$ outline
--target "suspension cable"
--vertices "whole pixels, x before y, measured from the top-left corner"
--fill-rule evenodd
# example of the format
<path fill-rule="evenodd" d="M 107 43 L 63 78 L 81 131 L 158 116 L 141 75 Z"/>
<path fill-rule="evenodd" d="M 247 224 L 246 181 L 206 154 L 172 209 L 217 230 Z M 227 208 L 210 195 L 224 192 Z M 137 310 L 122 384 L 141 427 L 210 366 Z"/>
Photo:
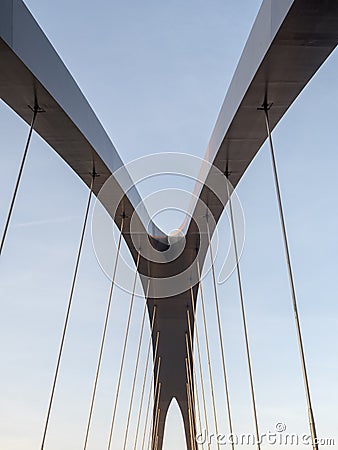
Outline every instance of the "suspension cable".
<path fill-rule="evenodd" d="M 211 364 L 210 352 L 208 336 L 207 331 L 207 326 L 205 310 L 204 299 L 202 284 L 201 279 L 201 275 L 199 262 L 197 259 L 197 264 L 198 278 L 200 282 L 200 291 L 201 299 L 202 313 L 204 329 L 205 338 L 207 354 L 209 377 L 211 391 L 213 411 L 214 417 L 214 421 L 216 434 L 218 437 L 218 429 L 217 416 L 215 400 L 213 380 Z M 220 450 L 220 446 L 217 438 L 217 446 L 218 450 Z"/>
<path fill-rule="evenodd" d="M 229 183 L 226 179 L 227 195 L 229 203 L 231 228 L 234 246 L 236 266 L 237 277 L 239 290 L 241 311 L 244 334 L 245 342 L 246 354 L 249 376 L 251 396 L 252 402 L 254 421 L 257 444 L 258 450 L 260 450 L 260 439 L 255 395 L 253 378 L 250 352 L 245 309 L 240 267 L 239 260 L 237 244 L 236 232 L 234 223 L 234 219 L 231 196 L 229 190 Z"/>
<path fill-rule="evenodd" d="M 160 414 L 160 410 L 159 405 L 161 389 L 162 384 L 159 381 L 158 388 L 157 397 L 155 397 L 155 404 L 154 413 L 156 410 L 155 421 L 153 416 L 153 429 L 151 434 L 150 432 L 149 439 L 148 448 L 149 448 L 151 443 L 151 449 L 154 449 L 155 438 L 156 438 L 158 430 L 158 426 Z"/>
<path fill-rule="evenodd" d="M 117 388 L 115 398 L 113 411 L 110 430 L 108 445 L 108 450 L 110 450 L 112 439 L 115 421 L 118 399 L 119 399 L 120 387 L 121 383 L 125 357 L 127 345 L 129 334 L 130 325 L 134 302 L 136 285 L 137 279 L 138 270 L 140 258 L 140 250 L 138 253 L 135 271 L 132 293 L 129 310 L 127 323 L 125 336 L 124 340 L 123 349 L 120 367 Z"/>
<path fill-rule="evenodd" d="M 79 246 L 77 254 L 76 262 L 71 286 L 68 303 L 62 334 L 62 336 L 58 354 L 56 367 L 50 397 L 45 423 L 44 427 L 43 434 L 41 445 L 41 450 L 45 449 L 44 448 L 47 431 L 49 423 L 50 415 L 54 398 L 54 395 L 58 377 L 59 371 L 64 345 L 69 320 L 73 297 L 82 250 L 88 218 L 91 201 L 93 192 L 93 188 L 96 175 L 95 170 L 93 170 L 89 193 L 84 219 Z"/>
<path fill-rule="evenodd" d="M 283 208 L 279 181 L 272 136 L 269 119 L 269 107 L 266 103 L 264 107 L 266 128 L 268 135 L 273 172 L 276 193 L 283 238 L 285 254 L 291 293 L 295 322 L 297 333 L 297 337 L 302 369 L 308 412 L 309 423 L 312 441 L 313 450 L 318 450 L 318 441 L 316 432 L 315 421 L 312 406 L 308 376 L 307 372 L 303 342 L 299 318 L 294 279 L 293 274 L 290 254 Z"/>
<path fill-rule="evenodd" d="M 17 194 L 22 176 L 24 167 L 30 144 L 36 118 L 39 111 L 39 106 L 35 105 L 28 135 L 24 151 L 19 170 L 17 178 L 10 205 L 2 236 L 0 246 L 0 256 L 1 256 L 5 241 L 8 229 L 17 195 Z"/>
<path fill-rule="evenodd" d="M 213 283 L 215 303 L 217 316 L 218 331 L 221 351 L 223 374 L 225 389 L 227 408 L 229 425 L 230 435 L 233 436 L 232 415 L 231 416 L 230 399 L 227 372 L 226 370 L 225 355 L 223 343 L 222 329 L 221 322 L 219 304 L 217 288 L 215 272 L 213 253 L 211 242 L 210 231 L 208 221 L 207 223 L 207 228 L 208 240 L 210 252 L 211 266 Z M 232 441 L 232 449 L 234 450 L 235 446 L 233 438 Z"/>
<path fill-rule="evenodd" d="M 135 389 L 140 357 L 141 347 L 143 340 L 144 328 L 147 309 L 147 301 L 145 300 L 141 327 L 138 347 L 133 380 L 129 406 L 127 422 L 124 440 L 123 450 L 125 450 L 127 442 L 129 427 L 131 414 L 133 403 Z M 148 280 L 145 298 L 147 299 L 149 293 L 150 283 L 150 277 Z"/>
<path fill-rule="evenodd" d="M 196 448 L 196 441 L 193 432 L 195 430 L 194 423 L 194 417 L 195 417 L 193 405 L 192 394 L 192 387 L 190 379 L 189 368 L 188 358 L 186 356 L 185 360 L 186 368 L 186 375 L 187 379 L 186 388 L 187 393 L 188 413 L 189 426 L 191 445 L 191 450 L 197 449 Z"/>
<path fill-rule="evenodd" d="M 136 450 L 136 448 L 138 437 L 141 418 L 141 414 L 142 412 L 145 389 L 145 388 L 150 357 L 152 341 L 152 335 L 154 327 L 156 311 L 156 305 L 154 305 L 152 318 L 151 325 L 150 336 L 147 353 L 145 369 L 144 370 L 143 382 L 142 387 L 140 405 L 138 415 L 136 430 L 134 444 L 133 449 Z M 159 333 L 157 333 L 156 340 L 155 349 L 154 353 L 156 354 L 157 352 Z"/>
<path fill-rule="evenodd" d="M 194 387 L 193 370 L 193 366 L 194 362 L 192 352 L 189 348 L 189 344 L 188 333 L 186 333 L 185 336 L 187 354 L 188 370 L 189 383 L 191 392 L 192 414 L 194 418 L 194 422 L 193 422 L 195 433 L 196 431 L 196 416 L 199 421 L 199 425 L 201 429 L 201 427 L 200 414 L 198 402 L 198 398 L 197 393 L 195 396 L 196 390 Z M 194 441 L 195 443 L 195 438 Z"/>
<path fill-rule="evenodd" d="M 154 450 L 158 450 L 158 444 L 159 438 L 157 434 L 156 438 Z M 159 412 L 160 414 L 160 409 Z"/>
<path fill-rule="evenodd" d="M 158 442 L 158 436 L 159 422 L 160 418 L 161 410 L 162 409 L 158 408 L 157 418 L 156 422 L 155 433 L 153 446 L 154 450 L 158 449 L 157 448 Z"/>
<path fill-rule="evenodd" d="M 187 307 L 188 328 L 189 333 L 189 337 L 191 352 L 191 356 L 193 371 L 193 381 L 196 387 L 195 392 L 194 390 L 195 396 L 197 409 L 197 413 L 199 424 L 200 432 L 202 433 L 201 413 L 199 401 L 198 389 L 197 384 L 197 380 L 195 366 L 195 361 L 193 348 L 192 329 L 191 331 L 190 314 L 189 310 Z M 204 450 L 204 446 L 202 442 L 202 450 Z"/>
<path fill-rule="evenodd" d="M 117 268 L 120 251 L 122 236 L 124 224 L 124 216 L 122 216 L 121 223 L 120 231 L 117 248 L 117 251 L 114 264 L 113 272 L 108 301 L 105 318 L 100 347 L 98 360 L 95 377 L 90 406 L 89 415 L 87 423 L 85 439 L 84 444 L 84 450 L 86 450 L 87 446 L 88 440 L 92 417 L 97 388 L 101 365 L 102 359 L 106 336 L 107 330 L 111 307 L 112 301 L 112 296 L 115 283 Z"/>
<path fill-rule="evenodd" d="M 191 408 L 190 389 L 189 384 L 190 383 L 186 382 L 186 386 L 187 404 L 188 415 L 189 433 L 191 450 L 194 450 L 193 442 L 194 442 L 193 438 L 192 427 L 192 419 Z"/>
<path fill-rule="evenodd" d="M 153 367 L 152 374 L 152 380 L 154 387 L 154 392 L 156 397 L 156 394 L 159 382 L 159 377 L 161 361 L 161 357 L 159 356 L 157 360 L 157 364 L 156 379 L 155 376 L 155 368 L 156 356 L 154 355 Z M 146 416 L 143 434 L 142 445 L 142 450 L 144 450 L 144 447 L 146 435 L 148 420 L 150 408 L 150 404 L 151 398 L 152 389 L 150 386 L 149 392 L 148 399 L 147 403 Z M 159 337 L 159 331 L 158 333 L 157 331 L 158 335 Z M 156 346 L 156 351 L 158 350 Z"/>
<path fill-rule="evenodd" d="M 199 367 L 200 381 L 202 394 L 202 398 L 204 413 L 204 417 L 207 436 L 209 436 L 209 428 L 208 424 L 207 411 L 205 395 L 203 376 L 200 347 L 199 340 L 197 323 L 196 318 L 196 310 L 193 291 L 192 287 L 190 287 L 191 299 L 192 306 L 193 310 L 194 326 L 194 330 L 196 337 L 197 350 Z M 208 438 L 207 445 L 209 448 L 210 446 L 210 442 Z M 190 323 L 190 314 L 188 314 L 188 323 Z"/>

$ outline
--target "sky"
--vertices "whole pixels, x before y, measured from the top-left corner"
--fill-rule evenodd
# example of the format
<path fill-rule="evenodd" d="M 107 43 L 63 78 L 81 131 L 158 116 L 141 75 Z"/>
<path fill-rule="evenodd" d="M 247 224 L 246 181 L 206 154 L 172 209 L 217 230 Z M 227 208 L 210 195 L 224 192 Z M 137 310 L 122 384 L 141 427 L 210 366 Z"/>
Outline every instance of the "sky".
<path fill-rule="evenodd" d="M 156 152 L 181 152 L 203 157 L 222 102 L 261 2 L 242 0 L 129 1 L 25 0 L 27 5 L 74 77 L 115 145 L 124 162 Z M 0 450 L 35 449 L 39 447 L 88 191 L 82 182 L 48 145 L 34 134 L 0 266 L 0 293 L 2 313 L 0 317 L 1 372 L 0 395 Z M 338 334 L 337 278 L 338 222 L 336 199 L 338 186 L 336 133 L 337 73 L 337 53 L 333 53 L 295 102 L 274 132 L 274 138 L 314 409 L 319 437 L 338 439 L 336 407 L 338 400 L 336 379 Z M 265 143 L 236 189 L 245 213 L 246 236 L 241 265 L 260 428 L 262 433 L 273 430 L 276 423 L 284 423 L 290 433 L 308 433 L 307 413 L 281 233 L 268 148 Z M 95 258 L 89 226 L 86 234 L 70 322 L 47 440 L 46 449 L 78 449 L 82 447 L 104 315 L 110 284 Z M 218 288 L 235 431 L 239 434 L 254 432 L 237 285 L 234 275 Z M 88 449 L 96 450 L 106 446 L 124 330 L 130 298 L 128 293 L 116 288 Z M 27 126 L 5 104 L 0 103 L 1 175 L 0 227 L 4 222 L 28 131 Z M 216 328 L 212 281 L 209 272 L 203 284 L 208 311 L 208 321 L 220 432 L 228 433 L 224 393 Z M 113 449 L 121 448 L 144 299 L 136 298 Z M 180 414 L 174 402 L 169 412 L 163 450 L 185 448 Z M 159 224 L 170 229 L 181 224 L 181 215 L 167 217 Z M 221 241 L 216 265 L 218 273 L 225 253 Z M 140 359 L 144 363 L 149 335 L 148 325 Z M 219 230 L 228 228 L 225 214 L 219 223 Z M 175 178 L 160 183 L 176 186 L 179 181 Z M 141 380 L 139 376 L 135 402 L 139 399 Z M 208 410 L 212 421 L 211 399 L 208 393 Z M 135 429 L 136 406 L 130 428 Z M 202 358 L 206 368 L 206 355 L 203 347 Z M 128 251 L 123 247 L 123 255 L 128 261 Z M 141 192 L 150 192 L 147 186 Z M 132 449 L 132 436 L 128 444 Z"/>

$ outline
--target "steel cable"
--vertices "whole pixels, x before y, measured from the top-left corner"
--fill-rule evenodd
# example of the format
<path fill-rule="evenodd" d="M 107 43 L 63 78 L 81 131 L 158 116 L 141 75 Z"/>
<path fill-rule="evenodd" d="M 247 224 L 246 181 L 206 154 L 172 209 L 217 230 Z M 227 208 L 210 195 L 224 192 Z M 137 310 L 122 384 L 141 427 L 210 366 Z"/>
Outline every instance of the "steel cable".
<path fill-rule="evenodd" d="M 50 398 L 44 427 L 42 440 L 41 445 L 41 450 L 45 449 L 44 448 L 51 411 L 54 398 L 55 390 L 58 377 L 59 371 L 64 345 L 69 320 L 73 297 L 79 266 L 87 223 L 92 196 L 94 183 L 96 174 L 93 170 L 88 200 L 87 203 L 81 235 L 76 261 L 67 308 L 67 310 L 63 328 L 62 336 L 58 354 L 57 362 L 56 366 Z"/>
<path fill-rule="evenodd" d="M 130 325 L 133 308 L 135 295 L 135 291 L 137 279 L 138 269 L 140 258 L 140 252 L 138 252 L 133 285 L 132 293 L 128 315 L 125 335 L 121 360 L 119 373 L 117 386 L 114 404 L 112 417 L 109 437 L 108 444 L 108 450 L 110 450 L 113 434 L 115 422 L 117 407 L 118 402 L 123 371 L 127 345 L 129 335 Z"/>
<path fill-rule="evenodd" d="M 116 257 L 115 259 L 113 272 L 109 295 L 104 324 L 101 341 L 98 360 L 95 377 L 90 406 L 89 415 L 87 423 L 85 439 L 84 444 L 84 450 L 86 450 L 87 446 L 88 440 L 92 417 L 98 382 L 102 359 L 106 336 L 112 301 L 112 297 L 115 281 L 120 250 L 121 243 L 124 224 L 124 217 L 122 217 L 121 224 L 120 232 L 118 241 Z"/>
<path fill-rule="evenodd" d="M 211 265 L 213 284 L 215 302 L 217 317 L 217 322 L 221 353 L 222 365 L 224 382 L 227 407 L 229 426 L 230 435 L 233 436 L 233 429 L 231 412 L 229 391 L 227 374 L 225 360 L 225 355 L 223 343 L 222 329 L 221 322 L 219 304 L 215 272 L 213 253 L 212 248 L 210 234 L 209 224 L 207 222 L 207 228 L 208 240 L 210 252 Z M 235 446 L 233 438 L 232 441 L 232 449 L 234 450 Z"/>
<path fill-rule="evenodd" d="M 0 247 L 0 256 L 1 256 L 5 241 L 12 214 L 18 191 L 22 176 L 24 167 L 26 160 L 30 144 L 36 118 L 39 111 L 38 105 L 33 108 L 33 114 L 28 136 L 25 147 L 19 170 L 17 178 L 10 205 L 5 224 L 1 240 Z"/>
<path fill-rule="evenodd" d="M 236 232 L 234 223 L 234 219 L 231 196 L 230 194 L 228 181 L 226 179 L 227 193 L 229 203 L 231 227 L 234 246 L 236 266 L 236 270 L 239 290 L 241 311 L 243 327 L 245 341 L 246 355 L 249 375 L 250 387 L 252 403 L 255 429 L 257 445 L 258 450 L 260 450 L 260 439 L 255 395 L 253 378 L 250 352 L 245 310 L 244 301 L 243 291 L 240 268 L 239 261 L 237 245 Z"/>
<path fill-rule="evenodd" d="M 295 287 L 288 241 L 285 221 L 283 208 L 279 181 L 272 136 L 269 119 L 269 110 L 268 105 L 264 105 L 265 119 L 266 127 L 268 135 L 271 158 L 272 163 L 275 187 L 278 204 L 279 213 L 282 231 L 285 254 L 292 300 L 293 309 L 294 313 L 298 344 L 300 355 L 303 377 L 305 391 L 308 410 L 308 415 L 313 449 L 318 450 L 318 442 L 313 411 L 308 377 L 306 365 L 304 349 L 298 311 Z"/>

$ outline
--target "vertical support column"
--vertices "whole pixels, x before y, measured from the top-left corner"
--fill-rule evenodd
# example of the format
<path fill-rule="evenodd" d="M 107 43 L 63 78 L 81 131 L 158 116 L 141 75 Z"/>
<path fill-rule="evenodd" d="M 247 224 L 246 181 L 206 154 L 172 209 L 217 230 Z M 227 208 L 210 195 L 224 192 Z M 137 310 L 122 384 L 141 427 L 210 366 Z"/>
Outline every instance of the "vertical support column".
<path fill-rule="evenodd" d="M 192 420 L 189 419 L 189 404 L 188 399 L 185 401 L 180 401 L 178 402 L 181 412 L 183 420 L 186 440 L 187 450 L 194 450 L 196 447 L 196 424 L 195 417 L 191 416 Z"/>
<path fill-rule="evenodd" d="M 170 402 L 166 400 L 161 400 L 154 405 L 153 418 L 153 427 L 152 432 L 153 434 L 151 450 L 162 450 L 163 444 L 165 426 L 167 414 L 169 408 Z"/>
<path fill-rule="evenodd" d="M 189 331 L 187 308 L 190 312 L 191 330 L 194 326 L 194 319 L 191 295 L 190 290 L 175 297 L 165 298 L 158 301 L 154 298 L 148 298 L 148 309 L 150 318 L 155 304 L 157 309 L 152 337 L 153 349 L 156 344 L 156 334 L 160 332 L 158 347 L 157 358 L 154 369 L 154 373 L 158 373 L 158 359 L 161 359 L 158 384 L 162 389 L 154 389 L 154 398 L 152 437 L 149 446 L 151 450 L 162 450 L 167 414 L 171 401 L 175 398 L 181 411 L 186 439 L 186 449 L 191 450 L 196 450 L 195 440 L 196 434 L 195 413 L 190 413 L 192 409 L 191 400 L 194 396 L 194 389 L 193 385 L 187 393 L 187 373 L 186 360 L 190 361 L 190 369 L 193 374 L 193 365 L 187 347 Z M 190 400 L 187 396 L 191 391 Z M 159 399 L 157 398 L 159 390 Z"/>

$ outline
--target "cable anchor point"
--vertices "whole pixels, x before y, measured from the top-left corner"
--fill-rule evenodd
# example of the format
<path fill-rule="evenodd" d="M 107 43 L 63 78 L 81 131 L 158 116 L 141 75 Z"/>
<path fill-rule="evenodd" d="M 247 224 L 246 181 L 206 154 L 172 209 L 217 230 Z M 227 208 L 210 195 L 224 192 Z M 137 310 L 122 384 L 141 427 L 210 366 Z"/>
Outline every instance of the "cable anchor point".
<path fill-rule="evenodd" d="M 267 101 L 263 101 L 265 102 L 259 107 L 257 107 L 257 110 L 261 111 L 265 111 L 266 112 L 270 110 L 273 105 L 273 102 L 269 103 Z"/>

